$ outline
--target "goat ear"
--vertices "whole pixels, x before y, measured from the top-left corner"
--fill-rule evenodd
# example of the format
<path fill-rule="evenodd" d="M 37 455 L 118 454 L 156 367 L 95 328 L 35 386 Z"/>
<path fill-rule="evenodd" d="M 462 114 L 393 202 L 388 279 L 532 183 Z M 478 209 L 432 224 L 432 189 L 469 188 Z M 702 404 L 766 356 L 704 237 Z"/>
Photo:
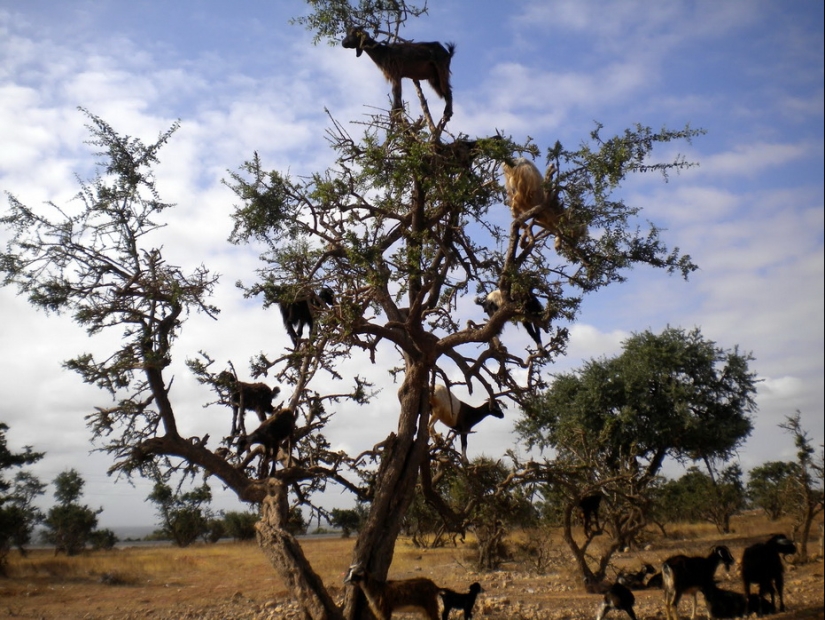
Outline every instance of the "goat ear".
<path fill-rule="evenodd" d="M 361 56 L 363 52 L 363 50 L 361 47 L 357 47 L 359 48 L 356 48 L 356 56 L 357 58 Z"/>

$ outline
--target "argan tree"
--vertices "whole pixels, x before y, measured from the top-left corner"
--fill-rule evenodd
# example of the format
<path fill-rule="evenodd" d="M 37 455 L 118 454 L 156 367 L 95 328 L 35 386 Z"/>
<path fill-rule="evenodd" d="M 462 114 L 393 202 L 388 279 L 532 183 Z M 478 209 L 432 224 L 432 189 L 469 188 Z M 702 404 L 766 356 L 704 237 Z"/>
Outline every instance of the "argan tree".
<path fill-rule="evenodd" d="M 683 462 L 711 462 L 729 458 L 753 430 L 750 414 L 755 411 L 755 377 L 748 367 L 750 355 L 722 348 L 703 337 L 698 328 L 690 331 L 669 327 L 658 335 L 648 331 L 633 335 L 624 342 L 622 354 L 614 357 L 590 360 L 580 370 L 559 374 L 550 388 L 529 401 L 515 429 L 528 445 L 555 452 L 552 456 L 521 464 L 519 475 L 526 483 L 545 482 L 566 497 L 563 525 L 564 537 L 586 580 L 594 582 L 603 579 L 613 553 L 634 543 L 637 535 L 652 521 L 652 502 L 658 485 L 656 478 L 668 456 Z M 597 532 L 574 533 L 574 517 L 581 498 L 598 493 L 602 495 L 601 520 L 608 538 L 594 566 L 588 564 L 588 552 Z M 738 480 L 738 467 L 731 475 Z"/>
<path fill-rule="evenodd" d="M 504 198 L 499 166 L 520 155 L 539 156 L 539 147 L 497 134 L 472 138 L 450 134 L 446 120 L 432 119 L 423 90 L 404 85 L 423 104 L 421 118 L 381 112 L 361 123 L 361 135 L 353 136 L 333 117 L 326 135 L 337 160 L 329 170 L 295 176 L 271 170 L 255 155 L 226 181 L 238 196 L 230 242 L 260 248 L 263 265 L 241 288 L 266 306 L 303 299 L 324 285 L 334 290 L 335 304 L 317 307 L 315 330 L 290 348 L 265 352 L 250 361 L 253 374 L 273 374 L 296 424 L 287 442 L 240 456 L 235 437 L 219 447 L 204 435 L 181 437 L 170 392 L 173 346 L 190 313 L 219 314 L 208 300 L 217 279 L 204 265 L 187 270 L 168 264 L 151 238 L 169 205 L 159 197 L 152 170 L 177 124 L 149 144 L 119 133 L 88 111 L 92 141 L 101 154 L 101 176 L 83 185 L 73 212 L 51 205 L 48 217 L 10 196 L 10 210 L 0 221 L 12 237 L 0 260 L 5 285 L 16 284 L 35 307 L 68 313 L 92 335 L 111 329 L 123 330 L 119 348 L 102 359 L 84 353 L 65 364 L 111 394 L 115 402 L 88 415 L 93 440 L 113 458 L 112 472 L 138 476 L 160 471 L 213 475 L 245 501 L 263 503 L 257 541 L 308 617 L 356 619 L 371 615 L 357 589 L 348 589 L 343 609 L 336 604 L 287 527 L 290 507 L 301 503 L 316 515 L 325 512 L 314 500 L 315 493 L 336 484 L 370 506 L 351 558 L 380 579 L 387 575 L 404 515 L 418 483 L 427 488 L 432 454 L 427 427 L 431 384 L 438 381 L 461 386 L 475 396 L 519 404 L 545 385 L 541 370 L 564 350 L 583 295 L 623 280 L 630 267 L 646 265 L 687 276 L 695 267 L 690 258 L 666 247 L 656 226 L 637 219 L 638 210 L 613 197 L 613 192 L 631 172 L 670 172 L 690 165 L 680 157 L 664 163 L 651 160 L 653 146 L 698 135 L 693 129 L 655 131 L 640 125 L 605 140 L 598 124 L 588 140 L 572 151 L 557 143 L 545 151 L 545 162 L 557 168 L 546 186 L 569 211 L 571 225 L 585 226 L 590 234 L 556 252 L 553 233 L 542 229 L 529 239 L 521 233 L 531 213 L 509 223 Z M 396 429 L 366 456 L 332 451 L 324 430 L 344 400 L 367 405 L 384 367 L 363 373 L 380 356 L 394 356 L 398 403 L 384 414 L 398 420 Z M 311 1 L 312 14 L 301 21 L 322 37 L 339 43 L 348 25 L 363 25 L 378 37 L 398 39 L 405 20 L 424 11 L 406 3 L 365 0 L 356 7 L 339 0 Z M 540 300 L 543 310 L 532 317 L 548 331 L 543 348 L 508 350 L 498 336 L 507 323 L 525 314 L 530 292 Z M 198 379 L 221 397 L 220 374 L 206 351 L 188 360 Z M 465 314 L 468 299 L 500 289 L 504 301 L 492 317 Z M 354 355 L 363 359 L 358 376 L 344 369 Z M 428 501 L 440 508 L 447 506 L 432 489 L 424 489 Z"/>

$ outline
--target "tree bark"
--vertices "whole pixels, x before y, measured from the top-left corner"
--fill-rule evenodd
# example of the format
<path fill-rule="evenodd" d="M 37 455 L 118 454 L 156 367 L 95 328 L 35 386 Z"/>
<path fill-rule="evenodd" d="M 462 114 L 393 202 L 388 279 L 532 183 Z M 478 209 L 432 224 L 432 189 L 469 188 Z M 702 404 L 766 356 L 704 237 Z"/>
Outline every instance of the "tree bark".
<path fill-rule="evenodd" d="M 270 479 L 268 493 L 262 504 L 261 519 L 256 526 L 256 534 L 258 543 L 265 555 L 284 581 L 290 592 L 294 595 L 306 618 L 314 620 L 344 620 L 341 611 L 330 596 L 320 577 L 313 570 L 296 539 L 284 527 L 288 519 L 288 510 L 287 489 L 281 481 Z"/>

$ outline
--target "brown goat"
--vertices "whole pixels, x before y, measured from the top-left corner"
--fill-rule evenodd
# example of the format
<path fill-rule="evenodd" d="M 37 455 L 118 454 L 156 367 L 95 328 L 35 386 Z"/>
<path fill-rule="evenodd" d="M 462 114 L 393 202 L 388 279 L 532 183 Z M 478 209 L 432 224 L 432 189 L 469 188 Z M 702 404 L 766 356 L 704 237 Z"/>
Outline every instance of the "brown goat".
<path fill-rule="evenodd" d="M 587 232 L 586 225 L 572 223 L 569 210 L 564 208 L 559 199 L 555 186 L 556 167 L 551 162 L 543 179 L 537 167 L 530 161 L 522 157 L 516 160 L 512 166 L 504 161 L 503 168 L 508 202 L 513 216 L 518 217 L 538 206 L 542 207 L 532 220 L 555 236 L 555 248 L 557 252 L 561 251 L 565 242 L 575 245 Z M 533 239 L 532 226 L 525 223 L 526 236 L 525 241 Z"/>
<path fill-rule="evenodd" d="M 247 383 L 239 381 L 232 371 L 222 371 L 218 376 L 218 383 L 229 390 L 229 403 L 232 407 L 233 415 L 231 435 L 235 436 L 238 432 L 246 434 L 245 424 L 244 420 L 246 411 L 254 411 L 261 422 L 265 421 L 269 415 L 273 412 L 272 399 L 279 394 L 280 389 L 277 385 L 274 389 L 261 382 Z"/>
<path fill-rule="evenodd" d="M 375 41 L 361 27 L 352 27 L 341 43 L 344 48 L 355 49 L 358 58 L 364 51 L 382 71 L 385 77 L 392 85 L 393 102 L 392 107 L 393 114 L 403 110 L 401 79 L 406 78 L 416 81 L 426 80 L 440 98 L 445 100 L 444 118 L 449 119 L 452 115 L 452 92 L 450 82 L 450 62 L 455 50 L 455 44 L 447 43 L 446 47 L 439 42 L 403 43 L 380 43 Z"/>
<path fill-rule="evenodd" d="M 378 620 L 389 620 L 395 611 L 406 611 L 422 613 L 429 620 L 438 620 L 438 597 L 441 590 L 434 582 L 426 578 L 417 578 L 402 580 L 381 581 L 373 577 L 360 565 L 351 565 L 343 583 L 359 586 L 366 598 L 371 611 Z"/>

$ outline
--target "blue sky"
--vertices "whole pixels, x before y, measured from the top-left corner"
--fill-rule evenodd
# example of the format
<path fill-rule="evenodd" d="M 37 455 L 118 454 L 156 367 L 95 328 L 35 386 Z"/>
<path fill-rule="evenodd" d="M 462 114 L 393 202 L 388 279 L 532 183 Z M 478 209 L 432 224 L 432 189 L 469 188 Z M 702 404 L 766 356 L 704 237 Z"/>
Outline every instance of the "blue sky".
<path fill-rule="evenodd" d="M 631 332 L 693 326 L 723 347 L 753 352 L 752 369 L 760 378 L 755 429 L 738 456 L 745 470 L 767 460 L 793 459 L 793 442 L 776 426 L 797 409 L 816 444 L 823 442 L 823 10 L 818 1 L 636 2 L 586 2 L 455 0 L 431 3 L 430 14 L 408 25 L 407 38 L 457 43 L 451 69 L 456 110 L 447 130 L 476 137 L 500 131 L 522 141 L 529 136 L 544 150 L 558 140 L 571 148 L 586 139 L 598 120 L 606 137 L 638 123 L 656 128 L 702 127 L 708 133 L 690 143 L 666 145 L 653 155 L 664 161 L 680 153 L 700 166 L 672 176 L 667 184 L 653 174 L 632 179 L 620 192 L 628 204 L 643 207 L 641 216 L 664 228 L 664 242 L 691 255 L 701 268 L 686 281 L 641 267 L 629 273 L 628 282 L 586 298 L 567 353 L 550 371 L 568 370 L 593 357 L 615 355 Z M 289 343 L 277 313 L 243 299 L 233 283 L 252 280 L 258 248 L 228 245 L 234 196 L 221 182 L 256 150 L 267 167 L 302 175 L 325 169 L 334 160 L 325 140 L 329 112 L 339 122 L 359 121 L 389 105 L 389 86 L 369 59 L 337 46 L 311 44 L 312 34 L 288 22 L 306 10 L 297 0 L 235 4 L 193 1 L 0 1 L 0 187 L 33 208 L 48 200 L 65 205 L 78 190 L 74 174 L 89 178 L 94 160 L 79 105 L 102 117 L 118 131 L 150 141 L 180 118 L 181 128 L 161 153 L 158 180 L 163 199 L 177 204 L 160 239 L 170 262 L 190 269 L 202 263 L 223 276 L 214 301 L 223 310 L 218 321 L 192 316 L 178 344 L 174 397 L 184 433 L 226 435 L 230 411 L 202 406 L 211 396 L 189 376 L 182 362 L 202 348 L 239 368 L 260 351 L 280 351 Z M 35 314 L 12 289 L 0 289 L 0 348 L 0 420 L 8 424 L 10 446 L 31 445 L 48 456 L 32 470 L 46 482 L 67 467 L 76 467 L 87 481 L 87 502 L 104 507 L 103 526 L 153 523 L 153 510 L 145 501 L 150 483 L 116 483 L 104 473 L 111 463 L 105 455 L 92 454 L 83 416 L 108 398 L 60 367 L 62 361 L 82 351 L 105 351 L 111 340 L 91 340 L 67 318 Z M 395 389 L 385 368 L 396 361 L 388 349 L 370 378 L 386 389 L 373 407 L 342 407 L 329 431 L 335 446 L 357 453 L 394 430 Z M 514 444 L 512 408 L 503 420 L 487 419 L 470 438 L 469 455 L 500 456 Z M 502 336 L 509 347 L 529 341 L 525 331 L 510 325 Z M 213 484 L 218 508 L 239 509 L 241 505 Z M 412 115 L 419 107 L 410 84 L 403 85 Z M 481 320 L 477 306 L 466 304 L 467 319 Z M 441 105 L 424 84 L 432 109 Z"/>

